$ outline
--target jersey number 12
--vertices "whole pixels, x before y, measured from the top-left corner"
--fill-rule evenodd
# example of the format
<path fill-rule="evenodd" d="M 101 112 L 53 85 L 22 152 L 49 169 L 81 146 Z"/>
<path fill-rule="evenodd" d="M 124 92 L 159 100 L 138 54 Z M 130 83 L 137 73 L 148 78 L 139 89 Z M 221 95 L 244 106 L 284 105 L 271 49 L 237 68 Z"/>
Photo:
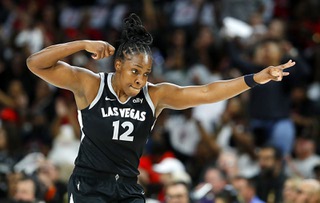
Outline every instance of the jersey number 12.
<path fill-rule="evenodd" d="M 119 134 L 120 121 L 118 120 L 116 121 L 114 121 L 113 124 L 114 131 L 113 132 L 113 140 L 130 141 L 132 142 L 134 138 L 135 137 L 130 134 L 132 133 L 134 129 L 134 125 L 130 122 L 128 121 L 124 121 L 126 122 L 121 123 L 121 127 L 125 129 L 126 129 L 126 131 L 120 135 Z"/>

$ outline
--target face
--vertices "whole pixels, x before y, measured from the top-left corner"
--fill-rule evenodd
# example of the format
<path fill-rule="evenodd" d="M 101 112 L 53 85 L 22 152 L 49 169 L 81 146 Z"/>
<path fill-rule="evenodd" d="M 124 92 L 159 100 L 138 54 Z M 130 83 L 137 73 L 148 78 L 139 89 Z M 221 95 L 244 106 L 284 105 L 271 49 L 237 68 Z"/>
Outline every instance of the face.
<path fill-rule="evenodd" d="M 298 189 L 296 184 L 294 180 L 288 179 L 285 183 L 283 191 L 283 198 L 284 202 L 288 203 L 293 202 L 294 202 L 296 198 L 298 193 L 297 194 L 297 189 Z"/>
<path fill-rule="evenodd" d="M 320 183 L 315 180 L 311 179 L 310 180 L 304 179 L 300 185 L 299 185 L 297 193 L 297 199 L 296 197 L 295 203 L 315 203 L 319 202 L 320 198 L 319 196 L 320 188 Z"/>
<path fill-rule="evenodd" d="M 298 194 L 296 200 L 297 203 L 300 203 L 307 202 L 309 198 L 308 198 L 310 195 L 309 189 L 311 189 L 307 186 L 302 184 L 303 185 L 299 186 L 299 188 L 297 192 Z"/>
<path fill-rule="evenodd" d="M 160 174 L 159 178 L 161 183 L 165 185 L 169 184 L 170 183 L 172 179 L 172 175 L 169 173 L 164 173 Z"/>
<path fill-rule="evenodd" d="M 116 72 L 116 73 L 120 75 L 119 87 L 118 88 L 123 91 L 124 94 L 130 97 L 131 96 L 136 96 L 140 91 L 146 84 L 148 77 L 151 72 L 152 60 L 150 56 L 146 54 L 142 53 L 128 57 L 126 60 L 122 60 L 124 61 L 117 60 L 115 64 Z"/>
<path fill-rule="evenodd" d="M 269 66 L 270 64 L 274 65 L 279 64 L 280 60 L 281 62 L 282 55 L 280 47 L 277 43 L 271 42 L 267 42 L 259 46 L 258 47 L 255 52 L 254 56 L 254 60 L 257 64 L 265 66 Z"/>
<path fill-rule="evenodd" d="M 19 181 L 17 185 L 17 189 L 15 194 L 14 197 L 15 200 L 28 201 L 34 201 L 35 199 L 35 186 L 33 181 L 31 180 L 22 180 L 24 181 Z"/>
<path fill-rule="evenodd" d="M 265 170 L 269 170 L 273 169 L 276 164 L 275 153 L 273 149 L 265 148 L 267 149 L 263 149 L 259 152 L 258 157 L 259 164 L 262 171 Z"/>
<path fill-rule="evenodd" d="M 244 200 L 249 202 L 253 197 L 254 196 L 254 192 L 252 188 L 250 188 L 250 186 L 248 184 L 247 180 L 243 179 L 239 179 L 234 181 L 232 182 L 234 183 L 232 183 L 234 187 L 237 191 L 238 192 L 240 197 Z"/>
<path fill-rule="evenodd" d="M 214 169 L 210 169 L 206 172 L 205 177 L 205 182 L 206 182 L 211 184 L 213 189 L 212 189 L 215 194 L 219 192 L 223 189 L 226 184 L 226 183 L 221 176 L 219 171 Z"/>
<path fill-rule="evenodd" d="M 167 187 L 166 192 L 166 202 L 169 203 L 188 203 L 189 201 L 188 195 L 188 191 L 185 185 L 181 184 L 176 184 L 178 185 L 171 185 Z"/>
<path fill-rule="evenodd" d="M 298 138 L 295 143 L 294 150 L 295 153 L 298 158 L 303 158 L 312 155 L 314 150 L 314 144 L 311 139 Z"/>

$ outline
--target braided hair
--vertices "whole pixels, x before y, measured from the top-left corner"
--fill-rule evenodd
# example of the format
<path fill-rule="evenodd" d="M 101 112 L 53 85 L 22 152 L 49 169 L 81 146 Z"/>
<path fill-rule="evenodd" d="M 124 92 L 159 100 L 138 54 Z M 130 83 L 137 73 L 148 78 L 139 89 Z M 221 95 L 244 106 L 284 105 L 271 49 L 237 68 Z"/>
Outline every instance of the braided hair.
<path fill-rule="evenodd" d="M 118 49 L 116 53 L 115 59 L 126 60 L 126 59 L 130 59 L 130 56 L 135 55 L 140 53 L 144 53 L 152 57 L 151 49 L 150 49 L 149 45 L 152 43 L 153 39 L 151 35 L 145 28 L 142 24 L 141 20 L 140 19 L 136 14 L 132 13 L 130 16 L 124 19 L 124 27 L 121 35 L 120 44 Z"/>

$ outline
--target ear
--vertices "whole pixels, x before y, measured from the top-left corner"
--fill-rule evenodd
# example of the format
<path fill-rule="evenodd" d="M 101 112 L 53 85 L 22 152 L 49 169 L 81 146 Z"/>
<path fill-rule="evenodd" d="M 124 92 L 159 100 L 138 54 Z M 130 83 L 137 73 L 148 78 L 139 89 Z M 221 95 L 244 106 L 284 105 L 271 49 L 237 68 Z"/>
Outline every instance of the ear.
<path fill-rule="evenodd" d="M 115 63 L 115 69 L 116 71 L 120 71 L 122 66 L 122 64 L 121 60 L 116 60 Z"/>

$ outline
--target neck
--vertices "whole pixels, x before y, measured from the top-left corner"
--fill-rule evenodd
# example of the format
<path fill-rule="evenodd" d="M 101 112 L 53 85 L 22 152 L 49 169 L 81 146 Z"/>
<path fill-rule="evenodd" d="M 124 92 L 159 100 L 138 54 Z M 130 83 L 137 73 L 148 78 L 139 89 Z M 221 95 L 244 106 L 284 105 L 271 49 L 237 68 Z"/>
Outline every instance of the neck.
<path fill-rule="evenodd" d="M 124 102 L 128 99 L 128 95 L 126 95 L 124 91 L 122 89 L 119 83 L 121 79 L 120 80 L 120 76 L 119 73 L 114 73 L 116 74 L 112 75 L 111 80 L 111 84 L 113 89 L 120 101 Z"/>

